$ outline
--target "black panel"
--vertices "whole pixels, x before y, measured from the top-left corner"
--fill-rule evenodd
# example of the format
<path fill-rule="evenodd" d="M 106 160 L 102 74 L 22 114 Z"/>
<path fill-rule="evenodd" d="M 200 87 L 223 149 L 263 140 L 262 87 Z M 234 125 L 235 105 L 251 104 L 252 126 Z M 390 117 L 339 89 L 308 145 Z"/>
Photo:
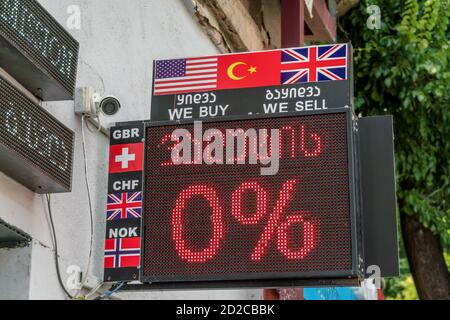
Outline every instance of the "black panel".
<path fill-rule="evenodd" d="M 114 127 L 111 128 L 110 145 L 138 143 L 143 141 L 144 135 L 144 127 L 143 123 L 126 124 Z"/>
<path fill-rule="evenodd" d="M 105 282 L 139 280 L 140 271 L 141 249 L 142 240 L 141 233 L 142 191 L 143 184 L 142 169 L 143 161 L 138 160 L 143 155 L 144 122 L 134 122 L 132 123 L 123 123 L 111 128 L 110 147 L 110 155 L 108 187 L 107 215 L 104 266 L 104 278 Z M 117 171 L 113 170 L 117 150 L 123 153 L 123 148 L 130 148 L 129 152 L 140 151 L 141 156 L 133 154 L 138 158 L 134 161 L 139 164 L 133 167 L 123 168 Z M 140 171 L 135 171 L 138 166 Z M 133 151 L 133 146 L 137 148 Z"/>
<path fill-rule="evenodd" d="M 77 70 L 79 43 L 35 0 L 0 0 L 0 66 L 4 69 L 36 96 L 43 100 L 72 100 L 74 92 Z"/>
<path fill-rule="evenodd" d="M 399 272 L 398 244 L 397 231 L 396 208 L 395 175 L 393 120 L 392 116 L 379 116 L 360 119 L 359 124 L 362 183 L 364 235 L 364 242 L 365 266 L 378 265 L 381 271 L 381 276 L 385 277 L 398 276 Z"/>
<path fill-rule="evenodd" d="M 35 104 L 7 82 L 7 81 L 0 77 L 0 170 L 36 193 L 48 193 L 69 192 L 71 187 L 73 163 L 74 133 L 41 107 Z"/>
<path fill-rule="evenodd" d="M 195 281 L 197 282 L 157 283 L 131 284 L 126 285 L 120 290 L 125 291 L 164 290 L 181 290 L 222 289 L 235 289 L 264 288 L 276 288 L 299 287 L 332 287 L 349 286 L 356 287 L 360 285 L 360 280 L 357 278 L 313 278 L 309 279 L 276 279 L 254 280 L 217 281 L 213 282 L 209 282 Z"/>
<path fill-rule="evenodd" d="M 108 194 L 114 193 L 123 192 L 133 192 L 142 191 L 142 172 L 129 172 L 125 173 L 111 174 L 110 173 L 108 181 Z"/>
<path fill-rule="evenodd" d="M 171 95 L 152 96 L 151 121 L 186 120 L 190 118 L 171 119 L 171 113 L 175 115 L 174 110 L 182 110 L 192 108 L 192 119 L 205 119 L 252 115 L 293 113 L 300 112 L 307 114 L 315 113 L 320 110 L 327 110 L 350 106 L 352 101 L 350 81 L 331 81 L 327 82 L 296 84 L 284 87 L 278 86 L 251 88 L 213 91 L 205 93 L 198 93 Z M 264 104 L 268 108 L 269 104 L 277 108 L 272 112 L 265 112 Z M 288 107 L 283 112 L 279 111 L 279 107 L 283 102 Z M 198 96 L 200 102 L 194 103 Z"/>
<path fill-rule="evenodd" d="M 274 176 L 259 176 L 259 165 L 205 165 L 159 166 L 170 159 L 169 144 L 161 143 L 161 139 L 177 128 L 173 125 L 152 124 L 147 128 L 146 155 L 144 233 L 143 282 L 174 282 L 210 280 L 278 279 L 357 277 L 356 244 L 354 229 L 355 220 L 352 215 L 353 188 L 349 170 L 351 164 L 349 152 L 352 148 L 348 139 L 351 134 L 348 112 L 294 117 L 290 116 L 230 121 L 215 121 L 204 124 L 204 130 L 211 128 L 257 128 L 272 128 L 291 127 L 297 129 L 293 136 L 296 141 L 296 155 L 291 157 L 290 136 L 285 131 L 283 158 L 280 162 L 280 173 Z M 268 221 L 267 215 L 258 224 L 240 225 L 230 213 L 232 204 L 231 195 L 240 184 L 248 180 L 257 183 L 268 192 L 267 207 L 269 211 L 273 209 L 284 181 L 294 176 L 300 179 L 293 200 L 285 214 L 295 216 L 301 210 L 305 215 L 304 220 L 321 226 L 318 235 L 321 241 L 303 261 L 289 261 L 277 249 L 276 239 L 272 241 L 261 261 L 253 264 L 249 258 Z M 171 235 L 171 216 L 179 193 L 191 184 L 207 186 L 201 190 L 215 189 L 223 212 L 223 237 L 217 254 L 206 262 L 188 263 L 177 255 Z M 183 223 L 190 224 L 182 234 L 195 251 L 208 247 L 208 238 L 212 239 L 213 231 L 210 206 L 198 199 L 185 208 L 186 216 Z M 296 243 L 304 229 L 299 222 L 300 228 L 292 228 L 287 241 L 292 245 L 301 247 L 303 239 Z M 317 144 L 311 138 L 315 133 L 322 138 L 322 154 L 306 156 L 305 150 L 313 151 Z M 254 198 L 244 196 L 245 210 L 254 213 L 256 205 Z M 192 131 L 191 124 L 177 126 Z"/>
<path fill-rule="evenodd" d="M 31 237 L 23 232 L 13 227 L 0 219 L 0 248 L 8 248 L 21 246 L 25 245 L 31 241 Z"/>
<path fill-rule="evenodd" d="M 126 257 L 127 255 L 138 252 L 138 256 L 130 259 L 136 259 L 140 260 L 141 226 L 141 219 L 128 219 L 124 220 L 106 221 L 106 228 L 105 249 L 104 266 L 104 282 L 123 281 L 131 281 L 139 279 L 139 267 L 134 267 L 138 264 L 131 260 L 133 266 L 129 266 L 129 262 L 130 257 Z"/>
<path fill-rule="evenodd" d="M 123 268 L 108 268 L 104 269 L 104 281 L 107 282 L 111 282 L 132 281 L 137 281 L 139 278 L 139 268 L 131 267 L 125 267 Z"/>
<path fill-rule="evenodd" d="M 140 219 L 124 219 L 122 220 L 117 220 L 107 221 L 107 226 L 106 239 L 116 239 L 130 237 L 141 237 L 141 230 Z M 124 232 L 124 234 L 120 234 L 120 230 Z"/>

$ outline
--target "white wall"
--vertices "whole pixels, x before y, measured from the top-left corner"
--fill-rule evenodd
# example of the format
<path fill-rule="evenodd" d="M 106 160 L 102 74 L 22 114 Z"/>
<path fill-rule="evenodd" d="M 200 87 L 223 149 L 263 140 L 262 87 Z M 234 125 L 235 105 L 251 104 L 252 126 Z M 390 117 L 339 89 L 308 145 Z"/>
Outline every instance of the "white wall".
<path fill-rule="evenodd" d="M 80 42 L 80 57 L 77 86 L 91 86 L 103 93 L 114 94 L 122 103 L 122 111 L 110 122 L 146 119 L 150 116 L 151 93 L 152 59 L 214 54 L 218 51 L 203 33 L 181 0 L 38 0 L 65 27 L 68 16 L 66 10 L 69 5 L 80 5 L 82 24 L 81 30 L 70 30 L 71 34 Z M 0 173 L 0 218 L 33 236 L 29 297 L 33 299 L 60 299 L 64 296 L 57 282 L 53 258 L 53 247 L 46 215 L 46 208 L 43 196 L 37 195 Z M 81 146 L 80 119 L 73 114 L 73 102 L 44 103 L 45 108 L 76 133 L 73 187 L 72 193 L 53 196 L 52 203 L 58 241 L 61 267 L 63 271 L 70 265 L 78 265 L 85 271 L 89 250 L 90 232 L 89 215 Z M 107 182 L 108 139 L 100 134 L 87 132 L 87 141 L 90 177 L 94 212 L 94 253 L 90 273 L 102 279 L 102 268 Z M 210 299 L 219 298 L 223 299 L 260 298 L 260 290 L 244 291 L 226 291 L 127 293 L 121 296 L 127 298 L 159 299 L 164 298 L 174 299 L 187 298 Z"/>
<path fill-rule="evenodd" d="M 31 258 L 31 246 L 21 248 L 16 248 L 12 249 L 0 248 L 0 300 L 9 299 L 18 299 L 20 300 L 29 299 L 30 274 Z"/>

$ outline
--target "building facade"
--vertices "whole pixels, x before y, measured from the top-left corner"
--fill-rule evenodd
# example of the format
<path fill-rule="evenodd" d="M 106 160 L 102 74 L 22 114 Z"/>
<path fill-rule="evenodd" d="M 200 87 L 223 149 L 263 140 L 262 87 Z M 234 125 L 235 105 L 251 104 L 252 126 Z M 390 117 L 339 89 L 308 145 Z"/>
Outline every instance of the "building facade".
<path fill-rule="evenodd" d="M 115 122 L 149 119 L 151 102 L 152 63 L 154 59 L 214 54 L 219 52 L 209 37 L 202 30 L 193 13 L 191 2 L 179 0 L 156 1 L 140 0 L 127 1 L 115 0 L 38 0 L 43 6 L 80 44 L 80 52 L 76 87 L 92 87 L 102 95 L 111 94 L 120 100 L 122 107 L 117 115 L 101 119 L 105 127 Z M 109 138 L 90 124 L 91 130 L 85 130 L 86 158 L 93 216 L 93 247 L 91 260 L 88 264 L 91 236 L 91 228 L 82 143 L 81 120 L 74 112 L 74 101 L 42 102 L 44 108 L 75 133 L 75 144 L 72 192 L 52 195 L 51 206 L 57 239 L 62 281 L 68 289 L 76 280 L 76 271 L 81 270 L 85 276 L 88 266 L 87 291 L 101 282 L 103 275 L 103 250 L 104 242 Z M 48 217 L 48 208 L 45 196 L 36 194 L 4 174 L 0 172 L 0 219 L 10 226 L 30 236 L 31 240 L 27 245 L 16 248 L 0 248 L 0 299 L 62 299 L 66 297 L 58 281 L 54 257 L 54 249 Z M 128 299 L 261 299 L 261 290 L 225 290 L 221 291 L 207 291 L 118 293 L 114 297 Z M 78 290 L 71 290 L 72 295 Z"/>

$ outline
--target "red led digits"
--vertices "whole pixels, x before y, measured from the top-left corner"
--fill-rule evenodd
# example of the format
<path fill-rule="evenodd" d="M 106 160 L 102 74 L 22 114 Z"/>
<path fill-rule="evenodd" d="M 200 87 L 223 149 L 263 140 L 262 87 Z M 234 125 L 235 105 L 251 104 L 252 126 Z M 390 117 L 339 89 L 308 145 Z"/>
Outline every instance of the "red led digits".
<path fill-rule="evenodd" d="M 210 259 L 214 258 L 218 251 L 223 235 L 222 209 L 219 203 L 219 200 L 215 190 L 206 186 L 201 185 L 199 186 L 191 186 L 180 193 L 172 213 L 172 237 L 175 243 L 176 251 L 181 258 L 189 262 L 196 263 L 203 263 Z M 302 215 L 287 216 L 286 222 L 280 224 L 281 217 L 293 196 L 294 187 L 297 182 L 296 180 L 288 180 L 283 185 L 274 209 L 264 230 L 251 256 L 252 261 L 261 260 L 265 253 L 270 241 L 273 236 L 277 236 L 277 248 L 283 255 L 289 259 L 302 259 L 315 247 L 315 229 L 312 223 L 305 221 Z M 202 196 L 207 200 L 212 210 L 213 235 L 209 242 L 209 246 L 201 251 L 193 251 L 188 248 L 183 237 L 183 214 L 185 210 L 187 202 L 194 196 Z M 250 225 L 259 223 L 267 212 L 267 194 L 265 189 L 260 186 L 257 182 L 245 182 L 238 187 L 232 194 L 232 214 L 242 225 Z M 303 245 L 300 249 L 295 251 L 290 249 L 288 238 L 288 233 L 290 226 L 300 222 L 303 226 Z M 256 195 L 256 212 L 250 216 L 242 212 L 242 195 L 246 192 L 254 192 Z"/>
<path fill-rule="evenodd" d="M 142 260 L 142 274 L 153 282 L 222 281 L 232 279 L 250 280 L 258 277 L 270 279 L 274 275 L 287 278 L 296 273 L 314 277 L 322 272 L 347 271 L 353 268 L 353 237 L 350 176 L 348 161 L 350 123 L 346 111 L 328 114 L 233 120 L 203 122 L 202 135 L 195 123 L 159 125 L 151 125 L 146 128 L 144 200 L 142 214 L 146 224 Z M 280 160 L 277 175 L 262 176 L 260 168 L 265 166 L 261 160 Z M 274 156 L 275 139 L 276 128 L 279 132 L 279 159 Z M 185 129 L 186 136 L 171 140 L 174 130 Z M 194 164 L 200 160 L 200 141 L 202 141 L 203 164 Z M 255 165 L 250 164 L 250 155 L 260 161 Z M 178 167 L 171 161 L 186 160 Z M 242 132 L 233 136 L 240 127 Z M 254 129 L 257 135 L 248 134 Z M 237 165 L 238 160 L 247 164 Z M 176 151 L 171 159 L 172 150 Z"/>
<path fill-rule="evenodd" d="M 211 128 L 208 132 L 200 133 L 201 139 L 190 133 L 189 138 L 193 146 L 193 155 L 191 160 L 182 163 L 184 165 L 198 165 L 203 164 L 203 155 L 207 164 L 217 163 L 221 165 L 224 161 L 228 164 L 244 164 L 248 158 L 255 155 L 256 160 L 269 161 L 272 154 L 272 144 L 271 129 L 267 128 L 258 130 L 248 129 L 255 131 L 255 135 L 248 135 L 249 130 L 239 129 L 217 129 Z M 308 157 L 317 157 L 323 152 L 322 139 L 317 133 L 307 133 L 305 126 L 294 127 L 290 125 L 285 125 L 280 128 L 279 133 L 279 159 L 283 159 L 283 153 L 287 153 L 287 157 L 294 159 L 299 151 L 301 156 Z M 241 141 L 243 150 L 236 155 L 233 153 L 228 155 L 226 160 L 220 160 L 211 157 L 212 141 L 214 136 L 219 136 L 224 149 L 229 139 L 233 139 L 234 143 Z M 172 150 L 177 147 L 178 142 L 172 141 L 172 134 L 165 134 L 160 141 L 160 146 L 169 144 L 169 142 L 174 142 L 167 147 L 170 158 L 172 155 Z M 180 156 L 178 153 L 175 159 L 161 163 L 162 167 L 174 166 L 176 163 L 181 165 Z M 287 141 L 291 146 L 284 145 Z M 312 139 L 310 144 L 308 139 Z"/>
<path fill-rule="evenodd" d="M 219 200 L 215 190 L 206 186 L 200 185 L 198 186 L 191 186 L 181 192 L 176 202 L 175 207 L 172 212 L 172 237 L 175 243 L 175 247 L 178 254 L 182 259 L 192 263 L 203 263 L 212 258 L 217 254 L 223 234 L 222 209 L 219 203 Z M 209 242 L 209 246 L 201 251 L 191 251 L 187 246 L 183 236 L 183 215 L 187 203 L 193 196 L 202 196 L 207 200 L 212 210 L 213 235 Z"/>
<path fill-rule="evenodd" d="M 194 146 L 194 162 L 190 161 L 186 163 L 181 161 L 179 154 L 172 155 L 172 152 L 180 141 L 176 142 L 172 140 L 172 134 L 165 134 L 161 139 L 160 146 L 165 145 L 169 143 L 169 142 L 173 142 L 173 144 L 168 146 L 167 148 L 169 152 L 169 156 L 171 160 L 161 163 L 161 166 L 165 167 L 169 166 L 173 166 L 176 164 L 183 164 L 187 165 L 194 164 L 202 164 L 202 158 L 203 154 L 202 149 L 202 144 L 203 142 L 196 139 L 192 139 Z M 190 136 L 189 134 L 189 138 L 191 138 Z"/>
<path fill-rule="evenodd" d="M 297 180 L 289 180 L 285 182 L 280 192 L 279 198 L 271 215 L 270 216 L 268 223 L 255 249 L 252 254 L 251 259 L 254 260 L 260 260 L 264 254 L 271 238 L 276 231 L 278 226 L 281 215 L 287 206 L 292 196 L 293 190 Z"/>
<path fill-rule="evenodd" d="M 290 149 L 286 150 L 290 153 L 290 158 L 295 158 L 295 129 L 291 126 L 283 126 L 279 131 L 279 160 L 283 159 L 284 145 L 284 132 L 288 132 L 290 135 Z M 264 137 L 260 139 L 259 159 L 267 161 L 272 154 L 272 137 L 268 133 L 269 130 L 266 130 L 261 133 Z M 261 155 L 261 148 L 267 148 L 268 143 L 268 148 L 267 155 Z"/>
<path fill-rule="evenodd" d="M 232 194 L 232 215 L 241 223 L 245 225 L 256 224 L 262 219 L 267 212 L 267 194 L 265 190 L 256 182 L 245 182 L 238 187 Z M 250 218 L 248 214 L 243 214 L 242 209 L 242 195 L 246 192 L 254 192 L 256 195 L 256 213 L 251 216 Z"/>
<path fill-rule="evenodd" d="M 269 130 L 263 130 L 259 133 L 261 136 L 259 140 L 259 149 L 257 153 L 257 158 L 262 161 L 267 161 L 271 155 L 272 153 L 272 139 L 270 135 L 268 133 Z M 266 150 L 265 154 L 261 154 L 262 150 Z M 280 147 L 280 160 L 281 158 L 281 151 L 282 149 Z"/>
<path fill-rule="evenodd" d="M 305 127 L 301 125 L 301 149 L 305 157 L 317 157 L 321 152 L 321 138 L 315 133 L 311 134 L 311 137 L 315 140 L 316 144 L 316 147 L 312 150 L 307 150 L 305 146 Z"/>
<path fill-rule="evenodd" d="M 161 166 L 171 166 L 175 165 L 173 160 L 172 159 L 172 152 L 173 150 L 176 146 L 175 142 L 172 146 L 168 146 L 169 155 L 171 160 L 162 163 Z M 160 145 L 164 145 L 171 141 L 172 141 L 172 134 L 167 134 L 162 137 Z M 181 161 L 178 153 L 174 156 L 176 157 L 175 159 L 176 163 L 181 163 Z"/>
<path fill-rule="evenodd" d="M 170 141 L 171 141 L 171 134 L 165 134 L 161 139 L 160 145 L 164 145 Z M 164 162 L 160 165 L 163 166 L 169 166 L 173 165 L 173 163 L 171 159 L 170 161 Z M 169 146 L 168 149 L 170 151 L 170 155 L 171 157 L 172 148 L 173 150 L 174 146 Z"/>
<path fill-rule="evenodd" d="M 283 131 L 287 131 L 290 132 L 291 144 L 291 158 L 295 158 L 295 131 L 293 127 L 291 126 L 283 126 L 280 131 L 280 142 L 279 146 L 280 154 L 280 159 L 282 159 L 282 154 L 283 146 L 282 148 L 283 142 L 283 137 L 282 133 Z"/>
<path fill-rule="evenodd" d="M 287 217 L 287 221 L 281 224 L 278 229 L 278 236 L 277 247 L 280 252 L 289 259 L 303 259 L 308 253 L 314 249 L 315 243 L 315 236 L 314 227 L 312 223 L 303 220 L 302 215 L 296 215 Z M 299 250 L 295 251 L 291 250 L 289 246 L 288 239 L 288 228 L 297 223 L 301 223 L 303 226 L 303 246 Z"/>
<path fill-rule="evenodd" d="M 192 140 L 194 147 L 194 160 L 186 164 L 195 164 L 197 165 L 202 164 L 203 158 L 203 141 L 193 138 Z"/>
<path fill-rule="evenodd" d="M 277 200 L 270 216 L 267 206 L 268 200 L 266 191 L 258 182 L 252 181 L 244 182 L 231 193 L 231 214 L 241 225 L 254 225 L 260 223 L 265 216 L 269 215 L 267 224 L 251 254 L 251 261 L 259 261 L 264 257 L 273 238 L 277 249 L 281 253 L 288 259 L 303 259 L 314 249 L 316 241 L 316 229 L 312 222 L 305 221 L 302 214 L 285 216 L 287 208 L 292 199 L 297 180 L 293 179 L 286 181 L 282 186 Z M 195 185 L 183 190 L 179 195 L 172 213 L 172 236 L 178 256 L 190 263 L 203 263 L 214 258 L 217 254 L 225 231 L 223 223 L 222 208 L 215 190 L 204 185 Z M 213 228 L 213 234 L 207 247 L 198 252 L 189 247 L 183 236 L 183 216 L 186 210 L 186 204 L 195 196 L 200 196 L 206 199 L 212 211 L 211 221 Z M 317 133 L 308 133 L 304 125 L 299 126 L 300 132 L 290 125 L 285 125 L 280 128 L 281 133 L 287 133 L 291 143 L 288 155 L 292 158 L 298 156 L 296 152 L 305 157 L 318 157 L 322 152 L 322 139 Z M 213 136 L 220 136 L 224 140 L 224 135 L 220 129 L 210 129 L 205 135 L 202 142 L 196 139 L 192 140 L 194 152 L 193 159 L 188 164 L 202 164 L 202 156 L 206 155 L 208 163 L 212 162 L 211 147 L 207 145 L 203 153 L 203 142 L 211 143 Z M 244 140 L 244 153 L 237 155 L 236 161 L 244 161 L 251 150 L 260 160 L 262 156 L 268 157 L 271 153 L 272 142 L 267 130 L 261 130 L 263 135 L 260 141 L 259 149 L 263 148 L 268 149 L 265 155 L 258 154 L 258 147 L 257 140 L 248 139 L 248 143 Z M 289 240 L 289 231 L 296 224 L 301 224 L 303 231 L 303 243 L 301 248 L 293 248 L 293 244 Z M 256 196 L 256 207 L 250 212 L 245 212 L 244 194 L 251 193 Z M 171 139 L 171 135 L 165 134 L 161 141 L 161 145 L 167 144 Z M 280 132 L 280 159 L 283 152 L 283 137 Z M 173 165 L 173 161 L 162 163 L 162 167 Z M 300 148 L 296 149 L 296 139 L 300 139 Z M 167 147 L 170 152 L 176 145 Z M 235 133 L 243 130 L 238 128 Z"/>
<path fill-rule="evenodd" d="M 223 150 L 221 150 L 222 153 L 219 157 L 216 153 L 214 158 L 211 156 L 213 148 L 212 149 L 211 144 L 208 144 L 205 148 L 203 153 L 205 158 L 205 162 L 208 164 L 212 164 L 214 163 L 219 164 L 223 164 Z M 219 136 L 222 143 L 223 143 L 224 139 L 224 137 L 221 131 L 217 129 L 210 129 L 204 136 L 204 141 L 209 143 L 213 140 L 212 138 L 216 136 Z"/>

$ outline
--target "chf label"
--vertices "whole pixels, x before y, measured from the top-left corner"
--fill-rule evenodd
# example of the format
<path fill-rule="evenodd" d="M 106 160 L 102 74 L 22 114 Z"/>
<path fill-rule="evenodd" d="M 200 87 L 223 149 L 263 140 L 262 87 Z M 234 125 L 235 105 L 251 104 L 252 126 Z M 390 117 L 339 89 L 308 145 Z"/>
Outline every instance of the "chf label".
<path fill-rule="evenodd" d="M 113 182 L 113 190 L 116 191 L 132 190 L 136 190 L 138 187 L 140 183 L 140 181 L 138 180 L 121 180 Z"/>

